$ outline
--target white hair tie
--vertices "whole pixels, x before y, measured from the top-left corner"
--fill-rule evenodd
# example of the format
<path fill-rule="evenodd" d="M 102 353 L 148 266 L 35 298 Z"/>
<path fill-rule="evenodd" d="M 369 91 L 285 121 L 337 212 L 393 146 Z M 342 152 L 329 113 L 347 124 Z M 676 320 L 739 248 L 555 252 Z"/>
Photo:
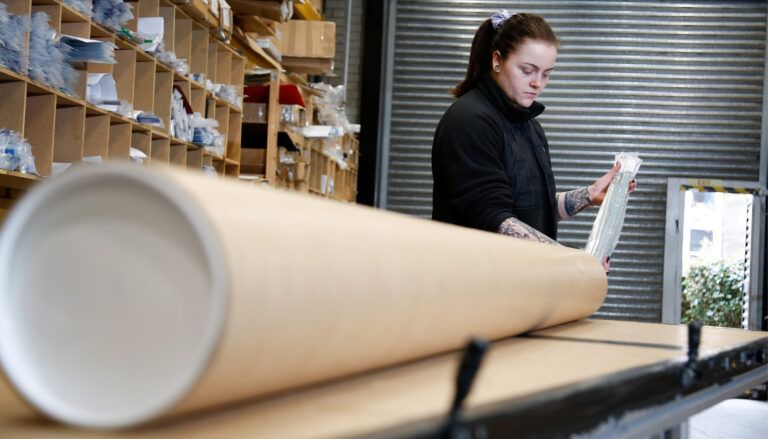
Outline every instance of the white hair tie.
<path fill-rule="evenodd" d="M 491 17 L 491 19 L 494 30 L 498 30 L 498 28 L 504 24 L 507 20 L 517 13 L 512 13 L 505 9 L 503 9 L 494 13 Z"/>

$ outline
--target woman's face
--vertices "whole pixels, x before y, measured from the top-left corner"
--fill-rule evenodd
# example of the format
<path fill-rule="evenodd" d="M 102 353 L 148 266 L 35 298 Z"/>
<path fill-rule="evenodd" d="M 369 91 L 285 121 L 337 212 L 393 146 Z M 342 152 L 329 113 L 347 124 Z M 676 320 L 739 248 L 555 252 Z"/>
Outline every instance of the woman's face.
<path fill-rule="evenodd" d="M 557 55 L 557 48 L 549 42 L 537 40 L 526 40 L 515 52 L 510 54 L 504 61 L 497 50 L 493 52 L 492 73 L 495 80 L 513 102 L 523 108 L 530 107 L 536 98 L 546 87 L 549 77 L 554 68 Z"/>

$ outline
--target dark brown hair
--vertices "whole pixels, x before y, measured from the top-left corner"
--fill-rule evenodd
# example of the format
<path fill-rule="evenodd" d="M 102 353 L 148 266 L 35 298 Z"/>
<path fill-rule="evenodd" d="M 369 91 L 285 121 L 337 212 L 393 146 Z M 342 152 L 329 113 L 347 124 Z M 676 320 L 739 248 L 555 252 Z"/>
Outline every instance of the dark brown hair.
<path fill-rule="evenodd" d="M 536 14 L 522 13 L 516 13 L 511 16 L 496 29 L 493 28 L 492 19 L 486 19 L 477 30 L 472 43 L 467 71 L 465 79 L 451 90 L 453 96 L 460 97 L 474 88 L 483 76 L 491 73 L 492 53 L 498 49 L 503 60 L 511 54 L 516 52 L 526 39 L 552 43 L 555 47 L 559 47 L 558 39 L 544 18 Z"/>

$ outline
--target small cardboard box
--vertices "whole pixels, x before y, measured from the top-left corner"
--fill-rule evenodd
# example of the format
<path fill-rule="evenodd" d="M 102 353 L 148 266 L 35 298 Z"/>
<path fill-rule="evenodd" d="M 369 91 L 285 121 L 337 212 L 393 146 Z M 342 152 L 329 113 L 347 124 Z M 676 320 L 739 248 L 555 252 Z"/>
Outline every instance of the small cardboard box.
<path fill-rule="evenodd" d="M 291 20 L 277 25 L 283 36 L 279 43 L 281 52 L 283 57 L 302 58 L 325 58 L 327 59 L 335 57 L 335 23 L 333 22 L 298 20 Z"/>

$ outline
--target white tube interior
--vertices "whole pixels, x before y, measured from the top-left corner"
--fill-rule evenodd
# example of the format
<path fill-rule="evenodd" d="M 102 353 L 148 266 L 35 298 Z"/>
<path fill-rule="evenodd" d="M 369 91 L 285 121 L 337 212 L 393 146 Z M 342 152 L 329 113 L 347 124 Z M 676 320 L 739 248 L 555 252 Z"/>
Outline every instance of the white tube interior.
<path fill-rule="evenodd" d="M 0 236 L 0 363 L 21 394 L 45 413 L 67 423 L 88 427 L 122 427 L 149 420 L 169 408 L 190 390 L 205 368 L 219 336 L 225 312 L 224 260 L 217 239 L 192 201 L 162 178 L 143 170 L 119 166 L 115 169 L 81 170 L 38 188 L 16 207 Z"/>

